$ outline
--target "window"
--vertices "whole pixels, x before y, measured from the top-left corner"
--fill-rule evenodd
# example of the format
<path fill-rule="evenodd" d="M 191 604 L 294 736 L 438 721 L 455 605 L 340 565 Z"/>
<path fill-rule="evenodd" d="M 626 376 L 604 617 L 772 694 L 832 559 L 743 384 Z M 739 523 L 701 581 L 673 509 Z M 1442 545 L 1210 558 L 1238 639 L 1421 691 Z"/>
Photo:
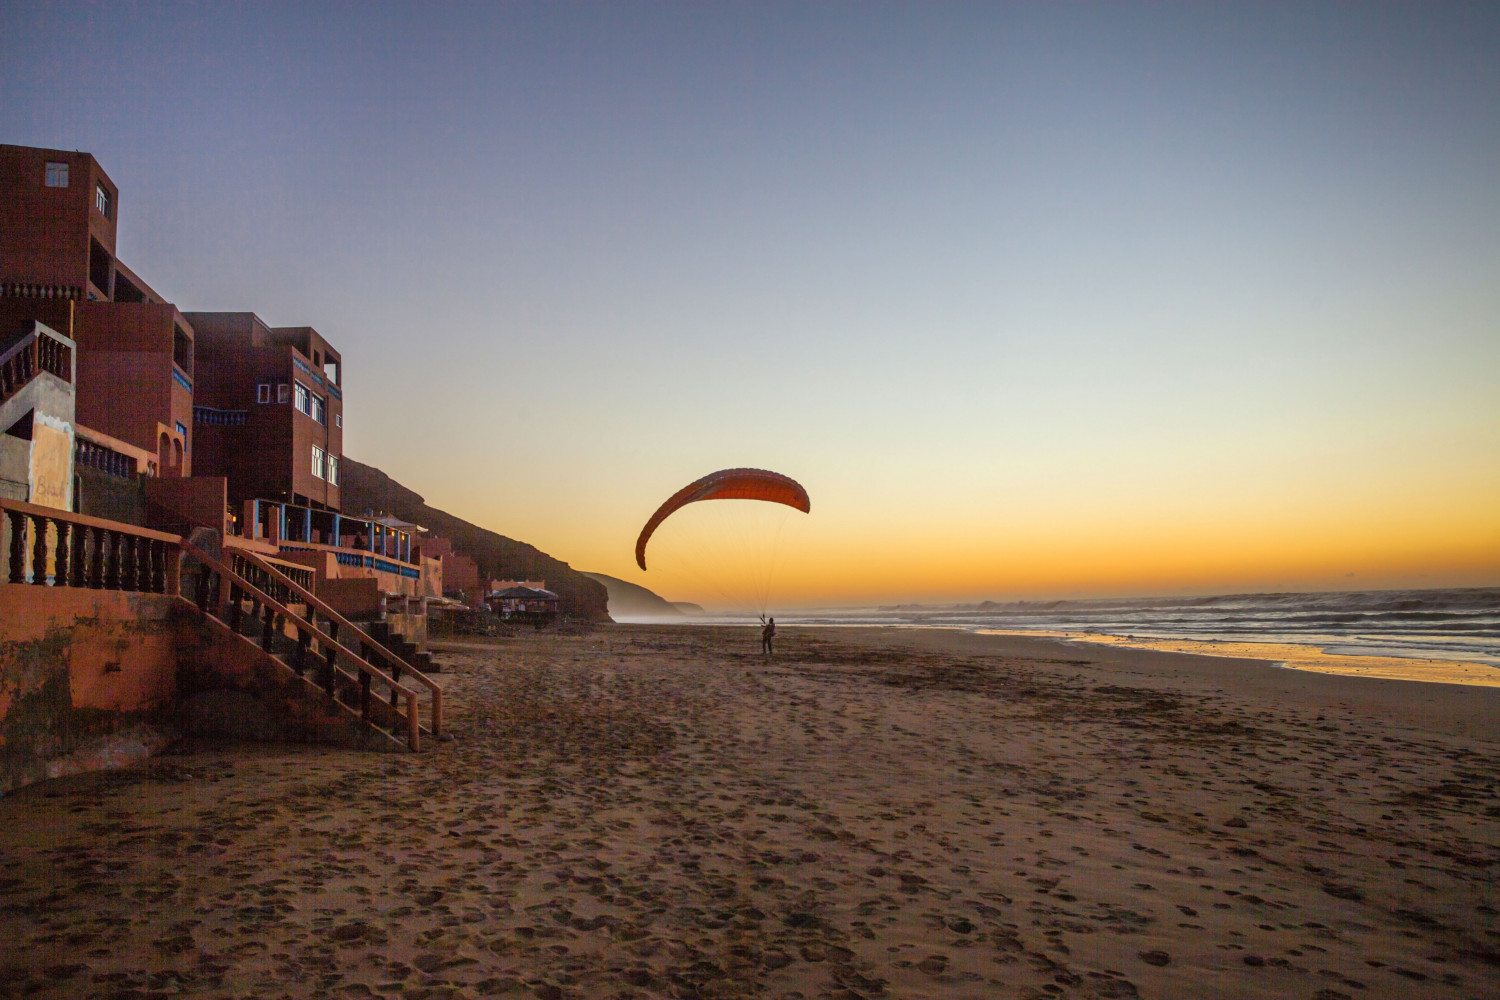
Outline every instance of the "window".
<path fill-rule="evenodd" d="M 335 486 L 339 485 L 339 458 L 331 454 L 326 455 L 326 479 L 329 484 Z"/>
<path fill-rule="evenodd" d="M 324 478 L 324 466 L 325 452 L 319 446 L 313 445 L 312 452 L 311 469 L 313 476 L 320 479 Z"/>
<path fill-rule="evenodd" d="M 310 392 L 306 386 L 299 382 L 293 381 L 295 397 L 294 405 L 297 410 L 307 414 L 311 414 Z"/>
<path fill-rule="evenodd" d="M 335 423 L 336 427 L 341 429 L 342 425 L 342 414 L 336 414 L 335 419 Z"/>
<path fill-rule="evenodd" d="M 109 193 L 102 184 L 96 184 L 96 206 L 101 214 L 107 218 L 111 218 L 111 198 Z"/>
<path fill-rule="evenodd" d="M 288 383 L 284 382 L 277 383 L 277 402 L 283 404 L 288 403 L 290 390 Z"/>
<path fill-rule="evenodd" d="M 185 438 L 187 435 L 187 428 L 185 424 L 178 420 L 175 424 L 176 431 Z"/>
<path fill-rule="evenodd" d="M 69 167 L 68 163 L 48 162 L 45 169 L 45 187 L 65 188 L 69 186 Z"/>
<path fill-rule="evenodd" d="M 273 383 L 263 381 L 257 384 L 257 391 L 256 400 L 258 404 L 268 404 L 274 401 L 274 390 Z"/>
<path fill-rule="evenodd" d="M 321 397 L 314 394 L 311 397 L 312 406 L 310 415 L 321 424 L 326 424 L 326 407 L 325 400 Z"/>

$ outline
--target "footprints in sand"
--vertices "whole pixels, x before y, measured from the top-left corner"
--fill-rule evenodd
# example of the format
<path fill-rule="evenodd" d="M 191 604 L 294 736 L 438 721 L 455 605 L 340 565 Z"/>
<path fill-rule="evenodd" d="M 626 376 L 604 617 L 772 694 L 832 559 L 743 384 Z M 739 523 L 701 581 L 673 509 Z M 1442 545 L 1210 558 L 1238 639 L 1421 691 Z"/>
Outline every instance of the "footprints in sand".
<path fill-rule="evenodd" d="M 583 636 L 531 636 L 444 657 L 449 720 L 457 739 L 416 757 L 381 757 L 315 749 L 186 747 L 135 771 L 68 780 L 0 800 L 0 852 L 16 862 L 0 874 L 0 939 L 17 945 L 0 963 L 0 997 L 303 996 L 404 998 L 813 997 L 1476 997 L 1494 994 L 1500 924 L 1489 898 L 1497 863 L 1495 755 L 1479 745 L 1311 716 L 1073 660 L 988 656 L 793 632 L 770 667 L 743 638 L 722 630 L 621 628 Z"/>

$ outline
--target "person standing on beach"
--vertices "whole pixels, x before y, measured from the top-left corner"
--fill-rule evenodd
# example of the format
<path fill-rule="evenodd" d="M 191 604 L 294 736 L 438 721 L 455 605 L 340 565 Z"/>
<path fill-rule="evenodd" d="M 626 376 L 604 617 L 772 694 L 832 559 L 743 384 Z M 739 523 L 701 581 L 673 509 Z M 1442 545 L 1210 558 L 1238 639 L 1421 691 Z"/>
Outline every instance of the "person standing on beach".
<path fill-rule="evenodd" d="M 761 634 L 763 654 L 769 660 L 773 655 L 773 640 L 776 630 L 774 617 L 771 617 L 763 627 Z"/>

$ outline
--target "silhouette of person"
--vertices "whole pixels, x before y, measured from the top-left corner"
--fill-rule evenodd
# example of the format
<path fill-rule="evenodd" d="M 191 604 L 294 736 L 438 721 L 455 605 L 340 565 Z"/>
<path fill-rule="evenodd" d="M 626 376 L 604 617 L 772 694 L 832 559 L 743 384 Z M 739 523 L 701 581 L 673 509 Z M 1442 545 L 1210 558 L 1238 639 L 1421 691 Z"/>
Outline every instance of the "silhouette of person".
<path fill-rule="evenodd" d="M 773 616 L 763 627 L 761 635 L 763 653 L 767 658 L 771 658 L 773 654 L 773 639 L 776 632 L 775 620 Z"/>

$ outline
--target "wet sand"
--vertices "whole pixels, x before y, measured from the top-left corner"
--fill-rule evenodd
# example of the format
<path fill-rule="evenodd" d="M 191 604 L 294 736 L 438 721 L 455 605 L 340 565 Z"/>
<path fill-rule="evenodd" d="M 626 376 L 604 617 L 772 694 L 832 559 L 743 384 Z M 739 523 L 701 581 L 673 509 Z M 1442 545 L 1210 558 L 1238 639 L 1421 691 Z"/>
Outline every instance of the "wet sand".
<path fill-rule="evenodd" d="M 0 800 L 0 996 L 77 997 L 1168 997 L 1490 997 L 1500 994 L 1500 796 L 1500 690 L 1319 675 L 1247 661 L 934 630 L 784 629 L 777 661 L 762 663 L 752 629 L 622 626 L 583 635 L 526 637 L 452 646 L 442 656 L 452 741 L 420 755 L 374 755 L 295 747 L 184 745 L 138 769 L 31 786 Z"/>
<path fill-rule="evenodd" d="M 981 634 L 1045 636 L 1066 639 L 1073 643 L 1087 643 L 1273 662 L 1285 668 L 1360 677 L 1500 687 L 1500 669 L 1487 663 L 1459 659 L 1380 656 L 1328 651 L 1325 646 L 1314 644 L 1168 639 L 1075 632 L 1021 632 L 998 630 L 978 630 Z"/>

